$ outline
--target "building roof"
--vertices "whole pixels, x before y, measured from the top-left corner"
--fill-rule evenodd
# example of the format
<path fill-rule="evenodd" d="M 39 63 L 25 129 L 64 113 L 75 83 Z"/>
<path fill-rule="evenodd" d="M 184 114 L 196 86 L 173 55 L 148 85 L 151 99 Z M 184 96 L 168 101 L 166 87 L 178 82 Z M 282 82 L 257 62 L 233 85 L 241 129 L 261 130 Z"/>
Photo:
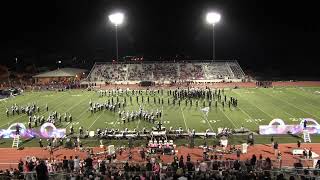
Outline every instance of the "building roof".
<path fill-rule="evenodd" d="M 37 78 L 54 77 L 74 77 L 78 74 L 80 74 L 87 71 L 88 70 L 83 69 L 73 68 L 62 68 L 58 69 L 51 71 L 46 72 L 38 74 L 32 77 Z"/>

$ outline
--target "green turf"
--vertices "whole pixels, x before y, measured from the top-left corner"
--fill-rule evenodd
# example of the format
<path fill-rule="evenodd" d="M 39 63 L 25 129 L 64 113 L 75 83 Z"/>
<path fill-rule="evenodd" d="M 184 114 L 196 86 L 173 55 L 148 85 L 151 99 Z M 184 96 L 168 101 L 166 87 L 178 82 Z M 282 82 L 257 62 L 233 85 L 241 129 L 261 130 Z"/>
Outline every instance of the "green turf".
<path fill-rule="evenodd" d="M 258 125 L 267 125 L 272 119 L 277 118 L 283 119 L 288 124 L 294 124 L 299 123 L 301 118 L 312 118 L 318 121 L 320 118 L 320 92 L 320 87 L 281 87 L 277 88 L 267 88 L 225 89 L 225 93 L 229 99 L 230 96 L 238 98 L 238 107 L 229 109 L 226 105 L 224 109 L 220 103 L 216 109 L 213 103 L 208 116 L 208 122 L 204 119 L 200 109 L 202 106 L 202 99 L 199 103 L 199 107 L 196 107 L 194 101 L 192 108 L 190 105 L 186 106 L 184 101 L 181 102 L 181 106 L 176 105 L 172 106 L 172 96 L 168 97 L 166 91 L 163 92 L 164 105 L 158 103 L 158 98 L 163 96 L 156 93 L 157 103 L 153 104 L 153 95 L 150 96 L 150 102 L 148 105 L 145 93 L 143 91 L 144 101 L 143 105 L 144 109 L 156 111 L 156 109 L 163 110 L 163 126 L 176 128 L 181 127 L 184 129 L 195 129 L 198 131 L 204 131 L 207 129 L 212 129 L 216 131 L 218 127 L 223 127 L 238 128 L 242 126 L 258 132 Z M 124 129 L 124 128 L 141 130 L 143 127 L 150 128 L 155 125 L 143 120 L 136 120 L 125 124 L 118 118 L 118 114 L 107 110 L 91 114 L 89 111 L 89 103 L 90 99 L 94 102 L 105 102 L 110 96 L 99 97 L 97 92 L 82 90 L 73 90 L 65 92 L 53 92 L 49 91 L 39 92 L 26 92 L 22 95 L 0 102 L 1 111 L 0 112 L 0 128 L 6 128 L 14 122 L 23 122 L 27 126 L 28 118 L 26 114 L 7 117 L 5 111 L 6 106 L 10 109 L 12 104 L 23 105 L 34 102 L 41 107 L 40 115 L 47 117 L 50 112 L 56 111 L 62 115 L 66 112 L 72 114 L 73 118 L 72 123 L 76 130 L 82 125 L 85 129 L 95 130 L 98 128 L 115 128 Z M 127 96 L 127 106 L 125 109 L 131 111 L 140 109 L 134 96 L 131 105 Z M 57 127 L 70 127 L 70 122 L 64 122 Z M 45 111 L 46 103 L 49 107 L 49 112 Z M 171 105 L 167 104 L 167 98 L 170 98 Z M 121 103 L 125 95 L 119 97 Z M 141 105 L 141 96 L 139 102 Z M 209 102 L 206 101 L 206 107 Z"/>

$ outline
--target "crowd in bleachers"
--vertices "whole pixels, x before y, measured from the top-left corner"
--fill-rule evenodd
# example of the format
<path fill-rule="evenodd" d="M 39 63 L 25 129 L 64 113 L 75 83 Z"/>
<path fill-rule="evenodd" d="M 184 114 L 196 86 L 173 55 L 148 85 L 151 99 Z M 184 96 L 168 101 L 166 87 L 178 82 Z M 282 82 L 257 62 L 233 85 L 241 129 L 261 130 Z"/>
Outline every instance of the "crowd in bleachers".
<path fill-rule="evenodd" d="M 153 79 L 152 78 L 153 66 L 152 64 L 130 64 L 129 67 L 129 74 L 128 79 L 132 81 L 149 80 Z"/>
<path fill-rule="evenodd" d="M 201 64 L 196 64 L 186 63 L 182 63 L 184 64 L 180 64 L 180 78 L 183 80 L 202 80 L 204 77 L 203 68 Z"/>
<path fill-rule="evenodd" d="M 236 160 L 221 160 L 216 156 L 211 155 L 210 157 L 201 161 L 193 161 L 190 155 L 177 157 L 176 155 L 171 163 L 163 163 L 160 157 L 140 157 L 145 158 L 143 163 L 138 163 L 129 158 L 127 162 L 121 162 L 117 160 L 109 155 L 104 155 L 104 157 L 94 158 L 89 153 L 87 158 L 81 159 L 77 156 L 64 157 L 62 160 L 52 160 L 52 161 L 33 158 L 29 158 L 24 163 L 21 159 L 17 168 L 3 171 L 0 171 L 0 179 L 37 179 L 57 179 L 92 179 L 96 180 L 109 179 L 132 179 L 136 180 L 159 179 L 214 179 L 218 180 L 253 179 L 277 179 L 279 180 L 288 179 L 292 180 L 297 179 L 302 179 L 315 180 L 319 179 L 319 169 L 302 169 L 301 162 L 295 163 L 293 168 L 287 169 L 278 169 L 274 168 L 272 162 L 269 158 L 263 159 L 261 155 L 258 159 L 254 154 L 251 158 L 244 161 Z"/>
<path fill-rule="evenodd" d="M 171 82 L 180 80 L 184 81 L 201 80 L 228 79 L 244 79 L 244 74 L 241 68 L 237 62 L 215 62 L 193 63 L 158 63 L 150 63 L 128 64 L 110 64 L 112 63 L 97 64 L 92 68 L 91 72 L 88 77 L 88 80 L 92 82 L 97 81 L 111 81 L 109 82 L 118 81 L 171 81 Z"/>
<path fill-rule="evenodd" d="M 161 81 L 165 81 L 163 80 L 169 81 L 173 81 L 178 78 L 177 69 L 177 64 L 171 63 L 164 63 L 162 64 L 159 63 L 154 65 L 154 67 L 155 67 L 153 72 L 154 74 L 154 80 Z"/>

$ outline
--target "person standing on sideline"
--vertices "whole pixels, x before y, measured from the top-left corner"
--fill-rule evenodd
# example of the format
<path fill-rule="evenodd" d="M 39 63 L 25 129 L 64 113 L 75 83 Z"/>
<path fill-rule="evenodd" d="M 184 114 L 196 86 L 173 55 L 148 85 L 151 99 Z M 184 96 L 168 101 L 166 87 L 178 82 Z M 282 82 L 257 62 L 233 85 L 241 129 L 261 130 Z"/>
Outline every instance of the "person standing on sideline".
<path fill-rule="evenodd" d="M 274 146 L 274 150 L 275 156 L 278 156 L 278 145 L 277 141 L 275 142 L 273 148 Z"/>
<path fill-rule="evenodd" d="M 297 142 L 297 146 L 299 149 L 301 145 L 301 141 L 299 139 Z"/>
<path fill-rule="evenodd" d="M 271 136 L 271 142 L 272 148 L 274 145 L 274 138 L 275 137 Z"/>
<path fill-rule="evenodd" d="M 309 157 L 309 159 L 312 159 L 312 148 L 310 148 L 308 153 Z"/>

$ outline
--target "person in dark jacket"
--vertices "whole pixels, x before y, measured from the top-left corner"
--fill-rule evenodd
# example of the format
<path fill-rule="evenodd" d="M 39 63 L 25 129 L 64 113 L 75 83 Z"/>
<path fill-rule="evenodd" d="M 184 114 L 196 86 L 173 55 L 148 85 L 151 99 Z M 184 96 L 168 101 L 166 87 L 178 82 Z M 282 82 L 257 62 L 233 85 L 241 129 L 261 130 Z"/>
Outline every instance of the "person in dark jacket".
<path fill-rule="evenodd" d="M 37 178 L 40 180 L 40 179 L 43 180 L 47 180 L 49 179 L 48 170 L 46 165 L 44 161 L 42 159 L 39 164 L 39 165 L 36 166 L 36 170 Z"/>

